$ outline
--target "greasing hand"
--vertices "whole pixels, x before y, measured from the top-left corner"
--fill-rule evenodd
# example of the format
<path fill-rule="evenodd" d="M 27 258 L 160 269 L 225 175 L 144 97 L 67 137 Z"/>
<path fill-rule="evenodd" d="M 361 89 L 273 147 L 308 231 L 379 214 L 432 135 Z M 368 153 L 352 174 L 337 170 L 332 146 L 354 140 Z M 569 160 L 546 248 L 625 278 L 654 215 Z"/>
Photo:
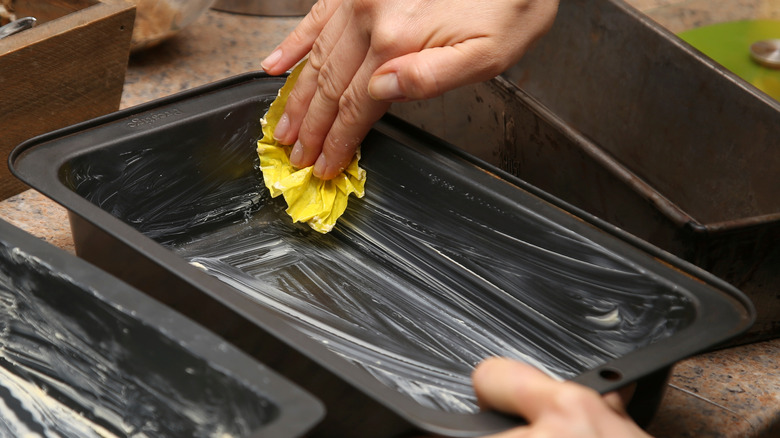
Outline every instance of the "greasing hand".
<path fill-rule="evenodd" d="M 475 390 L 481 406 L 525 418 L 530 423 L 492 436 L 488 438 L 517 438 L 540 437 L 573 438 L 650 438 L 627 414 L 624 407 L 627 395 L 614 392 L 602 396 L 590 388 L 571 382 L 559 382 L 530 366 L 513 360 L 498 358 L 490 358 L 482 362 L 475 370 L 472 377 Z"/>
<path fill-rule="evenodd" d="M 406 101 L 434 97 L 463 85 L 488 80 L 514 64 L 551 25 L 557 10 L 558 0 L 496 0 L 485 2 L 470 0 L 319 0 L 291 34 L 261 64 L 268 74 L 279 75 L 291 68 L 308 53 L 309 59 L 288 100 L 285 113 L 277 126 L 274 137 L 283 144 L 294 144 L 290 158 L 293 165 L 300 168 L 314 165 L 314 174 L 323 179 L 332 179 L 349 163 L 369 129 L 387 110 L 391 102 Z"/>

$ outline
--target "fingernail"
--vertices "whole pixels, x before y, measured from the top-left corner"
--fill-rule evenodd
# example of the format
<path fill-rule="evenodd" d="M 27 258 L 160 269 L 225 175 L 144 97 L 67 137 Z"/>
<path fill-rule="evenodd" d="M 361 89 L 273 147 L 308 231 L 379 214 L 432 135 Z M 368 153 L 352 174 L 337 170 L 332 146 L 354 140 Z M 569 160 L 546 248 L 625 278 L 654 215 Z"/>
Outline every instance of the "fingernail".
<path fill-rule="evenodd" d="M 266 71 L 274 67 L 282 57 L 282 53 L 281 49 L 276 49 L 267 57 L 261 62 L 261 67 Z"/>
<path fill-rule="evenodd" d="M 290 157 L 290 163 L 295 167 L 301 167 L 300 162 L 303 157 L 303 147 L 300 141 L 296 141 L 296 142 L 291 152 Z"/>
<path fill-rule="evenodd" d="M 324 175 L 327 170 L 327 160 L 324 154 L 320 154 L 314 165 L 313 172 L 314 176 L 320 178 Z"/>
<path fill-rule="evenodd" d="M 276 126 L 274 129 L 273 136 L 275 140 L 281 143 L 285 143 L 283 141 L 285 138 L 290 127 L 289 116 L 284 112 L 278 121 Z"/>
<path fill-rule="evenodd" d="M 395 100 L 404 99 L 405 97 L 400 87 L 397 74 L 395 73 L 388 73 L 382 75 L 371 77 L 368 87 L 369 95 L 376 100 Z"/>

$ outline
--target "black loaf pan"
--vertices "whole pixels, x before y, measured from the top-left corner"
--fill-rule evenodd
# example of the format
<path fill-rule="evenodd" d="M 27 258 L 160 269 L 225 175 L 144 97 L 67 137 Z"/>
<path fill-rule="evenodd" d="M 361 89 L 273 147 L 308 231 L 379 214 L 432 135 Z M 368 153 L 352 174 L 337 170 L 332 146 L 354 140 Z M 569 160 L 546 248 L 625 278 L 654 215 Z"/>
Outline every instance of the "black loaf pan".
<path fill-rule="evenodd" d="M 739 291 L 705 272 L 580 211 L 393 118 L 382 119 L 363 143 L 361 164 L 368 170 L 367 197 L 353 200 L 334 231 L 324 236 L 288 219 L 281 199 L 270 199 L 262 184 L 255 150 L 261 118 L 284 80 L 250 73 L 133 108 L 28 141 L 14 150 L 9 163 L 17 177 L 68 208 L 78 254 L 202 323 L 323 400 L 328 414 L 311 435 L 388 437 L 419 431 L 452 436 L 478 436 L 512 427 L 518 420 L 478 411 L 470 385 L 470 371 L 484 357 L 501 354 L 531 363 L 560 378 L 571 379 L 605 392 L 635 381 L 639 385 L 630 409 L 637 422 L 646 423 L 657 407 L 670 366 L 680 359 L 719 344 L 747 329 L 755 316 L 752 305 Z"/>
<path fill-rule="evenodd" d="M 0 424 L 0 436 L 51 436 L 81 438 L 115 436 L 195 437 L 301 437 L 323 417 L 323 407 L 316 399 L 207 330 L 95 267 L 0 220 L 0 403 L 3 420 Z"/>

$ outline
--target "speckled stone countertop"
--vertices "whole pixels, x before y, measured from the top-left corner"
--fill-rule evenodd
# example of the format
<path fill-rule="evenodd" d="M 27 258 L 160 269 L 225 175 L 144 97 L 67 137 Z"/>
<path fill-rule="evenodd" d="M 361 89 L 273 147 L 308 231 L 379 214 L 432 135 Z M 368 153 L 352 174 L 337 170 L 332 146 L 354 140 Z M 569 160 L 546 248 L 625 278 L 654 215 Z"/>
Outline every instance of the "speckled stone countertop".
<path fill-rule="evenodd" d="M 780 437 L 780 339 L 702 354 L 680 362 L 673 367 L 663 401 L 647 431 L 657 437 Z M 299 18 L 264 18 L 210 11 L 171 40 L 158 47 L 132 56 L 127 73 L 121 106 L 125 108 L 241 73 L 258 70 L 260 62 L 298 22 Z M 1 218 L 71 253 L 75 253 L 65 210 L 33 189 L 0 202 Z M 693 0 L 632 0 L 638 7 L 663 24 L 665 17 L 669 18 L 670 29 L 680 21 L 678 12 L 664 9 L 678 4 L 690 8 Z M 733 2 L 743 7 L 748 0 Z M 752 4 L 761 4 L 762 0 L 755 0 Z"/>

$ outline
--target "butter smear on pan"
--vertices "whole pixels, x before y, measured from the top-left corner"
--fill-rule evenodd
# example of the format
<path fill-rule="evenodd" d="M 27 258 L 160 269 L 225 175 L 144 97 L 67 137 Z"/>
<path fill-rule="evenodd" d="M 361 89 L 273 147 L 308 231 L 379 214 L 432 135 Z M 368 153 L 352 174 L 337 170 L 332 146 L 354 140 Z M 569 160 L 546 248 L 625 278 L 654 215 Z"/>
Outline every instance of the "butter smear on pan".
<path fill-rule="evenodd" d="M 297 169 L 292 166 L 289 160 L 292 146 L 279 144 L 273 137 L 274 130 L 283 113 L 286 102 L 291 90 L 305 63 L 301 62 L 292 72 L 266 114 L 261 120 L 263 136 L 258 142 L 257 150 L 265 184 L 273 198 L 282 194 L 288 206 L 286 211 L 295 222 L 306 222 L 315 230 L 321 233 L 326 233 L 332 230 L 337 220 L 346 209 L 349 195 L 353 193 L 359 198 L 363 198 L 366 171 L 358 166 L 360 156 L 359 149 L 350 165 L 334 178 L 326 181 L 313 175 L 313 166 Z"/>

